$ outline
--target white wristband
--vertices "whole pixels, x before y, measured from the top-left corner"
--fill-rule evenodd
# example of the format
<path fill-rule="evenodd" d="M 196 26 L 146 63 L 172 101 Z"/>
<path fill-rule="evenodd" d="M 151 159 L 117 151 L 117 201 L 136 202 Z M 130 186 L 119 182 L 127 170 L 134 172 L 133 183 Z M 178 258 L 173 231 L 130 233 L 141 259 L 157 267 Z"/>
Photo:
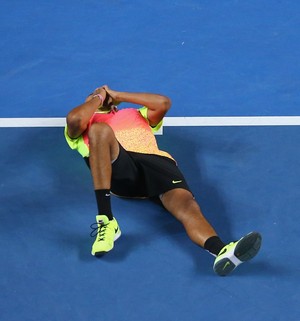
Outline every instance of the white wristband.
<path fill-rule="evenodd" d="M 101 106 L 102 106 L 104 101 L 104 97 L 100 94 L 96 94 L 92 97 L 95 98 L 93 97 L 98 97 L 99 98 L 101 102 Z"/>

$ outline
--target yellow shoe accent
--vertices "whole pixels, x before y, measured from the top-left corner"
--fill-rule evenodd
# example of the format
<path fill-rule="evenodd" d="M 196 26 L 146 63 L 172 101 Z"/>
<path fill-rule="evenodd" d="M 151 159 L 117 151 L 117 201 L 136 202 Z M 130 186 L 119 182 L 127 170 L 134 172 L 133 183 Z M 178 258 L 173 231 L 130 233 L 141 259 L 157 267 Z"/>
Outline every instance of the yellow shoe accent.
<path fill-rule="evenodd" d="M 112 250 L 114 246 L 114 242 L 121 236 L 121 231 L 117 222 L 115 218 L 110 221 L 106 215 L 96 215 L 96 223 L 92 224 L 91 227 L 93 230 L 90 236 L 96 236 L 92 249 L 91 254 L 95 256 L 101 256 L 106 253 Z"/>
<path fill-rule="evenodd" d="M 256 232 L 252 232 L 241 238 L 239 241 L 230 243 L 223 248 L 218 255 L 215 260 L 213 268 L 216 273 L 221 276 L 225 276 L 232 272 L 236 267 L 242 263 L 251 259 L 257 254 L 261 246 L 262 238 L 260 234 Z"/>

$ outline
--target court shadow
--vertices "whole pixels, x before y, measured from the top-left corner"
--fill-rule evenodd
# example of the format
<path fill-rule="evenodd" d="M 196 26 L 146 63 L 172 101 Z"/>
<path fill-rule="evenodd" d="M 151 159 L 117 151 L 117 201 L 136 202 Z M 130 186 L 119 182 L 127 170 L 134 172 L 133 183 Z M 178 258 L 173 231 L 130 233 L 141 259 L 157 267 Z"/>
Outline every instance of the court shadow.
<path fill-rule="evenodd" d="M 212 269 L 212 265 L 214 258 L 209 254 L 204 249 L 197 245 L 192 242 L 187 235 L 181 223 L 175 220 L 171 215 L 167 213 L 166 215 L 170 215 L 170 220 L 167 224 L 163 225 L 163 233 L 169 236 L 180 251 L 188 254 L 192 261 L 193 271 L 197 274 L 203 274 L 207 275 L 211 274 Z"/>
<path fill-rule="evenodd" d="M 146 239 L 148 238 L 144 235 L 137 233 L 124 233 L 120 238 L 120 240 L 116 240 L 114 248 L 113 251 L 110 253 L 105 254 L 104 256 L 99 258 L 100 259 L 109 262 L 114 263 L 118 263 L 125 260 L 125 259 L 137 250 L 141 245 L 145 245 L 145 243 L 150 243 L 151 241 Z"/>
<path fill-rule="evenodd" d="M 244 264 L 240 265 L 234 273 L 237 276 L 248 276 L 263 277 L 264 279 L 267 277 L 285 277 L 290 276 L 295 272 L 291 269 L 290 269 L 285 265 L 281 265 L 276 263 L 276 265 L 271 263 L 267 261 L 263 261 L 255 258 L 252 261 L 243 263 Z"/>
<path fill-rule="evenodd" d="M 191 262 L 191 266 L 194 266 L 193 270 L 197 271 L 198 274 L 211 274 L 211 270 L 213 261 L 213 257 L 200 247 L 192 242 L 189 238 L 182 224 L 178 221 L 167 211 L 163 207 L 160 203 L 151 201 L 150 200 L 136 201 L 132 205 L 129 200 L 125 201 L 131 204 L 133 211 L 128 214 L 133 222 L 134 221 L 133 225 L 138 227 L 144 233 L 138 234 L 140 235 L 134 234 L 134 239 L 130 233 L 133 244 L 130 243 L 122 245 L 122 250 L 127 251 L 135 250 L 139 246 L 143 246 L 148 245 L 152 242 L 162 242 L 164 247 L 166 246 L 166 239 L 170 240 L 172 247 L 170 247 L 170 256 L 174 251 L 178 256 L 178 252 L 185 253 Z M 144 208 L 142 215 L 138 215 L 136 214 Z M 119 258 L 113 259 L 110 260 L 116 260 Z"/>
<path fill-rule="evenodd" d="M 95 258 L 91 253 L 92 246 L 95 239 L 95 237 L 89 237 L 89 234 L 84 231 L 80 231 L 80 229 L 74 228 L 71 232 L 70 230 L 56 231 L 53 235 L 53 239 L 55 239 L 60 251 L 64 251 L 77 253 L 79 260 L 83 262 L 89 262 L 93 261 L 97 259 L 109 262 L 121 262 L 125 260 L 132 253 L 134 253 L 138 247 L 143 246 L 151 242 L 150 236 L 145 234 L 124 231 L 119 239 L 115 241 L 113 250 L 109 252 L 102 256 Z"/>

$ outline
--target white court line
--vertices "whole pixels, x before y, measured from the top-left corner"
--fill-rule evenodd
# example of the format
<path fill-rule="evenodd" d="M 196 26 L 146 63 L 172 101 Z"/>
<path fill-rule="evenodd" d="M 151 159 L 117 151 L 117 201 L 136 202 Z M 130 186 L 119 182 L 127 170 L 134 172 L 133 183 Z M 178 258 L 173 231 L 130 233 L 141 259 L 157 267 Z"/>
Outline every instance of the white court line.
<path fill-rule="evenodd" d="M 235 116 L 233 117 L 164 117 L 164 127 L 177 126 L 201 126 L 199 127 L 208 126 L 300 126 L 300 116 L 249 116 L 245 117 Z M 65 118 L 0 118 L 0 127 L 65 127 Z"/>
<path fill-rule="evenodd" d="M 164 121 L 164 126 L 296 126 L 300 125 L 300 116 L 241 116 L 235 116 L 231 117 L 166 117 Z"/>
<path fill-rule="evenodd" d="M 64 118 L 0 118 L 0 127 L 64 127 L 66 122 Z"/>

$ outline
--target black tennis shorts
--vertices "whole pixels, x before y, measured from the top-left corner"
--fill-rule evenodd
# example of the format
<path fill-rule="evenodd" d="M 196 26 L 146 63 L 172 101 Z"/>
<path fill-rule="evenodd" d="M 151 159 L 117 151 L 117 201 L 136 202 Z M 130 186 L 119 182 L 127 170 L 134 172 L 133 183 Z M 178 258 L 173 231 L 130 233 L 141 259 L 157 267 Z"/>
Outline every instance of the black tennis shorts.
<path fill-rule="evenodd" d="M 112 173 L 111 192 L 119 196 L 128 197 L 155 197 L 175 188 L 182 188 L 190 191 L 187 183 L 183 175 L 179 169 L 175 161 L 167 157 L 151 154 L 138 153 L 127 151 L 119 144 L 120 148 L 120 152 L 118 158 L 112 163 Z M 89 161 L 86 157 L 86 162 L 89 167 Z"/>

